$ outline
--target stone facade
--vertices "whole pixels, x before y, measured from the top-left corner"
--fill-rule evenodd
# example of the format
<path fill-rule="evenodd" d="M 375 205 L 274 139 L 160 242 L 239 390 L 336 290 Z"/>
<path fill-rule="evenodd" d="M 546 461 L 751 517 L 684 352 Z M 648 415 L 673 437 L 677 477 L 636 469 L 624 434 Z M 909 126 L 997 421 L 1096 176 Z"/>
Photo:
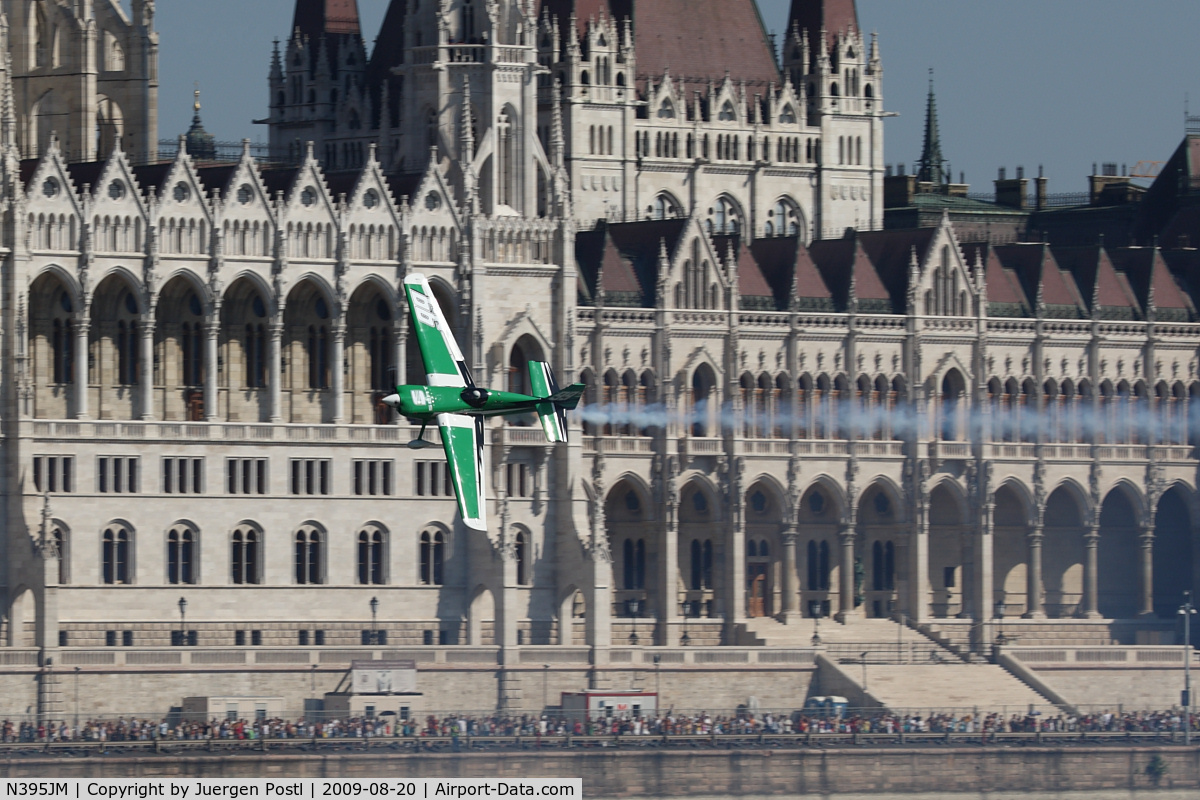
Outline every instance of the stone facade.
<path fill-rule="evenodd" d="M 300 103 L 275 103 L 272 126 L 316 139 L 275 162 L 143 161 L 118 148 L 101 160 L 51 137 L 40 151 L 24 145 L 16 66 L 1 75 L 3 246 L 4 639 L 11 646 L 34 646 L 51 659 L 59 648 L 169 645 L 350 645 L 386 636 L 389 644 L 498 645 L 507 664 L 527 645 L 587 645 L 593 665 L 606 666 L 612 645 L 738 644 L 746 617 L 905 615 L 918 624 L 970 617 L 976 645 L 990 639 L 997 605 L 1035 620 L 1169 616 L 1195 577 L 1194 413 L 1200 333 L 1186 275 L 1195 250 L 962 246 L 948 220 L 917 231 L 879 231 L 882 139 L 879 56 L 850 23 L 835 32 L 792 27 L 776 85 L 743 88 L 764 62 L 731 64 L 730 78 L 641 73 L 653 21 L 500 1 L 474 11 L 456 0 L 387 16 L 409 39 L 375 85 L 362 75 L 360 138 L 320 139 L 320 126 L 283 126 L 332 87 L 283 70 L 320 68 L 322 50 L 293 37 L 270 80 L 300 78 Z M 426 272 L 480 384 L 520 390 L 530 358 L 590 387 L 569 444 L 552 445 L 520 420 L 489 426 L 491 531 L 480 536 L 457 524 L 442 457 L 401 447 L 417 433 L 379 403 L 398 381 L 423 382 L 400 285 L 406 272 Z M 402 125 L 385 136 L 366 122 L 373 101 L 386 121 L 400 99 Z M 366 52 L 341 40 L 339 53 L 361 66 Z M 150 3 L 135 3 L 135 16 L 148 26 Z M 517 696 L 501 679 L 500 704 Z"/>

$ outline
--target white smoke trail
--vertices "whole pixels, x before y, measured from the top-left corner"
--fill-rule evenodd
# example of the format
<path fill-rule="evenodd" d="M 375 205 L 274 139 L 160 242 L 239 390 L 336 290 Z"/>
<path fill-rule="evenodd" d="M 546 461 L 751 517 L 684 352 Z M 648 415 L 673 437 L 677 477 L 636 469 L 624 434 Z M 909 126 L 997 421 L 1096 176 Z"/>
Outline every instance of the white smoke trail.
<path fill-rule="evenodd" d="M 735 409 L 728 403 L 713 409 L 706 400 L 687 408 L 668 408 L 662 403 L 643 405 L 612 403 L 581 406 L 576 412 L 582 421 L 594 427 L 610 426 L 647 433 L 664 426 L 713 437 L 737 431 L 753 438 L 789 438 L 794 430 L 800 438 L 834 439 L 929 438 L 941 433 L 944 439 L 1034 442 L 1040 437 L 1046 442 L 1083 442 L 1184 444 L 1200 439 L 1200 403 L 1180 403 L 1170 406 L 1169 414 L 1154 408 L 1146 399 L 1120 397 L 1095 409 L 1089 402 L 1038 410 L 1032 407 L 994 406 L 990 408 L 968 407 L 959 403 L 931 403 L 924 412 L 903 402 L 890 408 L 847 401 L 824 400 L 814 404 L 810 413 L 791 413 L 791 409 Z"/>

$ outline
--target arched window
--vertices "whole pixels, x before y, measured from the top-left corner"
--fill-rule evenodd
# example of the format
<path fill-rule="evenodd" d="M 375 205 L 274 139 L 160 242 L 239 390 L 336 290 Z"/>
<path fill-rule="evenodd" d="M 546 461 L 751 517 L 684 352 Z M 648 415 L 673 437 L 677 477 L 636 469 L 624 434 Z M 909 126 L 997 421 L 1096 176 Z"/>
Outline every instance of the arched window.
<path fill-rule="evenodd" d="M 703 589 L 703 563 L 702 546 L 700 541 L 693 539 L 690 546 L 691 566 L 691 575 L 690 588 L 693 590 L 699 590 Z"/>
<path fill-rule="evenodd" d="M 741 215 L 740 208 L 730 197 L 722 195 L 709 210 L 709 218 L 707 224 L 709 232 L 713 234 L 737 234 L 740 229 Z"/>
<path fill-rule="evenodd" d="M 711 539 L 706 539 L 703 544 L 703 551 L 702 555 L 703 561 L 702 588 L 711 590 L 714 586 L 713 576 L 714 558 L 713 543 Z"/>
<path fill-rule="evenodd" d="M 255 584 L 260 583 L 259 534 L 254 528 L 245 527 L 234 530 L 231 540 L 232 551 L 231 556 L 231 582 L 236 585 Z"/>
<path fill-rule="evenodd" d="M 504 206 L 515 207 L 515 200 L 516 166 L 514 162 L 514 156 L 515 148 L 514 143 L 516 131 L 512 118 L 506 108 L 499 116 L 497 123 L 497 157 L 496 172 L 498 188 L 497 197 L 498 204 Z"/>
<path fill-rule="evenodd" d="M 657 115 L 660 119 L 674 119 L 676 115 L 673 104 L 669 99 L 663 101 L 658 110 Z"/>
<path fill-rule="evenodd" d="M 310 325 L 308 329 L 307 351 L 308 361 L 308 389 L 327 389 L 329 382 L 329 359 L 328 355 L 329 343 L 328 327 L 321 325 Z"/>
<path fill-rule="evenodd" d="M 371 389 L 377 391 L 386 391 L 392 389 L 389 379 L 393 350 L 391 343 L 391 332 L 387 326 L 379 326 L 370 328 L 369 352 Z"/>
<path fill-rule="evenodd" d="M 887 541 L 884 547 L 884 589 L 890 591 L 895 589 L 895 549 L 893 541 Z"/>
<path fill-rule="evenodd" d="M 169 584 L 195 584 L 194 567 L 195 563 L 194 554 L 195 541 L 193 532 L 184 526 L 169 530 L 167 546 L 167 579 Z"/>
<path fill-rule="evenodd" d="M 295 583 L 300 584 L 318 584 L 323 583 L 322 559 L 322 538 L 320 532 L 313 528 L 303 528 L 295 535 Z"/>
<path fill-rule="evenodd" d="M 444 562 L 445 540 L 444 534 L 437 530 L 426 530 L 420 534 L 420 580 L 423 585 L 440 586 L 444 584 Z"/>
<path fill-rule="evenodd" d="M 780 198 L 768 212 L 768 217 L 765 227 L 766 236 L 795 236 L 799 234 L 799 207 L 788 198 Z"/>
<path fill-rule="evenodd" d="M 74 382 L 74 344 L 75 334 L 72 320 L 56 318 L 53 323 L 52 340 L 53 382 L 57 384 L 70 384 Z M 64 302 L 67 297 L 64 293 Z"/>
<path fill-rule="evenodd" d="M 678 202 L 668 193 L 665 192 L 658 194 L 651 209 L 651 214 L 652 218 L 658 220 L 678 218 L 682 216 L 682 210 Z"/>
<path fill-rule="evenodd" d="M 515 550 L 517 577 L 517 581 L 518 585 L 527 585 L 529 582 L 528 553 L 528 541 L 526 535 L 523 531 L 517 531 L 515 539 Z"/>
<path fill-rule="evenodd" d="M 635 549 L 633 540 L 626 538 L 623 544 L 623 587 L 628 590 L 635 588 L 635 568 L 634 551 Z"/>
<path fill-rule="evenodd" d="M 819 589 L 823 591 L 829 590 L 831 569 L 830 564 L 830 550 L 828 542 L 822 540 L 819 545 L 819 572 L 818 576 L 819 580 Z"/>
<path fill-rule="evenodd" d="M 383 532 L 376 528 L 372 527 L 361 531 L 358 536 L 358 580 L 360 584 L 382 585 L 384 581 L 384 549 L 385 537 Z"/>
<path fill-rule="evenodd" d="M 58 567 L 57 584 L 66 586 L 69 582 L 69 543 L 67 534 L 61 526 L 55 525 L 50 532 L 50 538 L 58 555 Z"/>
<path fill-rule="evenodd" d="M 182 326 L 181 337 L 183 383 L 187 386 L 200 386 L 203 382 L 203 359 L 202 355 L 203 339 L 202 325 L 198 322 L 194 323 L 185 322 Z"/>
<path fill-rule="evenodd" d="M 721 107 L 718 117 L 720 121 L 724 121 L 731 122 L 736 120 L 736 116 L 734 108 L 731 102 L 727 101 Z"/>
<path fill-rule="evenodd" d="M 104 530 L 102 540 L 102 571 L 103 583 L 111 585 L 122 585 L 130 583 L 130 546 L 131 534 L 124 526 L 114 525 Z"/>
<path fill-rule="evenodd" d="M 817 542 L 810 540 L 807 546 L 807 569 L 808 577 L 807 588 L 811 590 L 817 590 L 820 586 L 820 577 L 818 547 Z"/>
<path fill-rule="evenodd" d="M 245 376 L 247 388 L 260 388 L 266 386 L 266 369 L 264 325 L 246 324 L 245 329 L 245 336 L 243 345 L 246 375 Z"/>
<path fill-rule="evenodd" d="M 780 115 L 779 121 L 783 124 L 795 124 L 796 120 L 796 115 L 792 105 L 788 104 L 784 108 Z"/>
<path fill-rule="evenodd" d="M 122 320 L 118 322 L 117 344 L 118 368 L 118 385 L 135 385 L 138 381 L 138 346 L 139 338 L 136 325 L 133 321 L 127 322 Z"/>

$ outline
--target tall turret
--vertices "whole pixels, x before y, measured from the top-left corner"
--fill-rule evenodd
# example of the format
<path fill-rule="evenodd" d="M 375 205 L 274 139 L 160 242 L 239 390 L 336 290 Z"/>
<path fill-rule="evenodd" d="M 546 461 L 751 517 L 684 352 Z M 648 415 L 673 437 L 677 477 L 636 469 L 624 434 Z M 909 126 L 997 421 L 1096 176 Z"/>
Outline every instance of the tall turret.
<path fill-rule="evenodd" d="M 946 161 L 942 153 L 933 80 L 933 72 L 931 68 L 930 73 L 923 151 L 918 162 L 918 181 L 929 182 L 939 186 L 950 183 L 950 177 L 945 167 Z"/>

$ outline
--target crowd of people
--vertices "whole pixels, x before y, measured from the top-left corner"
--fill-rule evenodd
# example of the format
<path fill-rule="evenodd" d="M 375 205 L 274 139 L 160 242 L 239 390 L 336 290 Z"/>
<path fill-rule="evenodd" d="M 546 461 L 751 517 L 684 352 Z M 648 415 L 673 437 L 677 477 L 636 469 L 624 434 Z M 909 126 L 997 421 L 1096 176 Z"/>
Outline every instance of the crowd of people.
<path fill-rule="evenodd" d="M 519 716 L 450 714 L 404 719 L 391 715 L 337 719 L 300 718 L 294 721 L 277 718 L 190 720 L 179 718 L 152 720 L 121 716 L 114 719 L 90 719 L 73 726 L 69 721 L 2 721 L 0 728 L 3 743 L 274 740 L 355 739 L 386 737 L 397 739 L 448 738 L 456 747 L 463 737 L 522 736 L 539 740 L 543 737 L 697 736 L 811 734 L 987 733 L 1176 732 L 1184 729 L 1182 710 L 1096 712 L 1075 714 L 921 713 L 901 714 L 883 710 L 850 711 L 842 714 L 815 714 L 804 712 L 667 713 L 662 715 L 629 715 L 592 719 L 529 714 Z M 1200 730 L 1200 714 L 1191 714 L 1191 730 Z"/>

